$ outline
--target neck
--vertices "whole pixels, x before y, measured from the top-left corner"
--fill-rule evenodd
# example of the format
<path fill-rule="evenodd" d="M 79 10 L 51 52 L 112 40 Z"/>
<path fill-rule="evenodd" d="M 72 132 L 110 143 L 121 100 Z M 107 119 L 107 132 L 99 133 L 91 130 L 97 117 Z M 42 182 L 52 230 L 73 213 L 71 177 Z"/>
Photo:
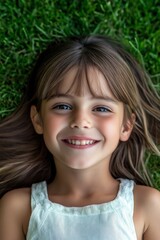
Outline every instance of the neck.
<path fill-rule="evenodd" d="M 109 172 L 108 167 L 104 168 L 104 165 L 100 166 L 96 166 L 91 169 L 79 170 L 66 167 L 62 169 L 58 166 L 57 171 L 57 173 L 55 179 L 49 187 L 50 187 L 50 191 L 54 193 L 55 194 L 73 194 L 81 196 L 90 195 L 90 194 L 107 192 L 110 193 L 112 192 L 115 186 L 117 186 L 118 181 L 113 178 Z"/>

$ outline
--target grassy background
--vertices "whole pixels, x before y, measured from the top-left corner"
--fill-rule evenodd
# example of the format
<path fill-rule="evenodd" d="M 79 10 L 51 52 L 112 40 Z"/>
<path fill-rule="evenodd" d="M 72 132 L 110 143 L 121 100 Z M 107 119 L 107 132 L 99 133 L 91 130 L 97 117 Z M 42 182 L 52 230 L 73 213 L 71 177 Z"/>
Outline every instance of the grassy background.
<path fill-rule="evenodd" d="M 32 67 L 35 57 L 38 52 L 46 47 L 47 43 L 51 41 L 54 37 L 62 37 L 70 35 L 79 35 L 91 33 L 105 34 L 122 39 L 129 44 L 132 52 L 146 68 L 149 73 L 156 88 L 160 91 L 160 59 L 158 55 L 160 54 L 160 15 L 159 0 L 114 0 L 112 1 L 102 0 L 20 0 L 0 0 L 0 39 L 1 49 L 0 60 L 1 64 L 0 73 L 0 118 L 5 117 L 13 111 L 19 103 L 26 81 L 29 72 Z M 152 156 L 148 162 L 149 168 L 157 186 L 160 190 L 160 158 Z"/>

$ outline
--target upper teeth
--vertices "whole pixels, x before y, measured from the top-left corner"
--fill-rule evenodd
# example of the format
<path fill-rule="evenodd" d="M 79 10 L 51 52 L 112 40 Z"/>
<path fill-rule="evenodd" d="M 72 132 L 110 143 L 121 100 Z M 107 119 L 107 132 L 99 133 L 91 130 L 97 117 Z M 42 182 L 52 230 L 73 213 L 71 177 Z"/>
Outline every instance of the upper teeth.
<path fill-rule="evenodd" d="M 68 141 L 70 144 L 79 145 L 87 145 L 92 144 L 96 141 L 92 140 L 73 140 L 69 139 Z"/>

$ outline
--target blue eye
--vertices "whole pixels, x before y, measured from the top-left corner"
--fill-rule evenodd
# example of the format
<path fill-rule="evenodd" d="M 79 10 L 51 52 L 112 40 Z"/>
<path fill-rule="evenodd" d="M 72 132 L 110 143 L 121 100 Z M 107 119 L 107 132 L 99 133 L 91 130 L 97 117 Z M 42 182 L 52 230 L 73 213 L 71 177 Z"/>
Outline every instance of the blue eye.
<path fill-rule="evenodd" d="M 57 104 L 57 105 L 53 107 L 53 109 L 60 110 L 72 110 L 72 107 L 70 105 L 64 104 Z"/>
<path fill-rule="evenodd" d="M 93 110 L 96 112 L 102 112 L 103 113 L 112 112 L 111 109 L 110 109 L 106 107 L 103 107 L 99 106 L 101 107 L 97 107 Z"/>

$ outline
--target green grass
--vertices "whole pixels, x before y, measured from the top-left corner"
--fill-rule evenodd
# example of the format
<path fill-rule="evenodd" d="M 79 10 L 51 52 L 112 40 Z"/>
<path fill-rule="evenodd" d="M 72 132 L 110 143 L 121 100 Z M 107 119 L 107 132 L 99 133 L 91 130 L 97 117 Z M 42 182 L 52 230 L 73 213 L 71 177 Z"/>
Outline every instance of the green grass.
<path fill-rule="evenodd" d="M 1 48 L 0 61 L 1 65 L 0 72 L 0 118 L 5 117 L 13 111 L 19 103 L 28 74 L 33 65 L 36 54 L 41 50 L 55 37 L 62 37 L 70 35 L 82 35 L 90 33 L 105 34 L 122 39 L 130 46 L 133 53 L 146 68 L 149 73 L 156 88 L 160 91 L 160 60 L 159 56 L 160 52 L 160 46 L 159 42 L 160 36 L 160 15 L 159 0 L 136 0 L 132 1 L 118 0 L 109 1 L 105 0 L 43 0 L 20 0 L 18 1 L 12 0 L 1 1 L 0 8 L 0 36 Z M 149 164 L 152 174 L 157 185 L 160 189 L 160 158 L 151 157 Z"/>

